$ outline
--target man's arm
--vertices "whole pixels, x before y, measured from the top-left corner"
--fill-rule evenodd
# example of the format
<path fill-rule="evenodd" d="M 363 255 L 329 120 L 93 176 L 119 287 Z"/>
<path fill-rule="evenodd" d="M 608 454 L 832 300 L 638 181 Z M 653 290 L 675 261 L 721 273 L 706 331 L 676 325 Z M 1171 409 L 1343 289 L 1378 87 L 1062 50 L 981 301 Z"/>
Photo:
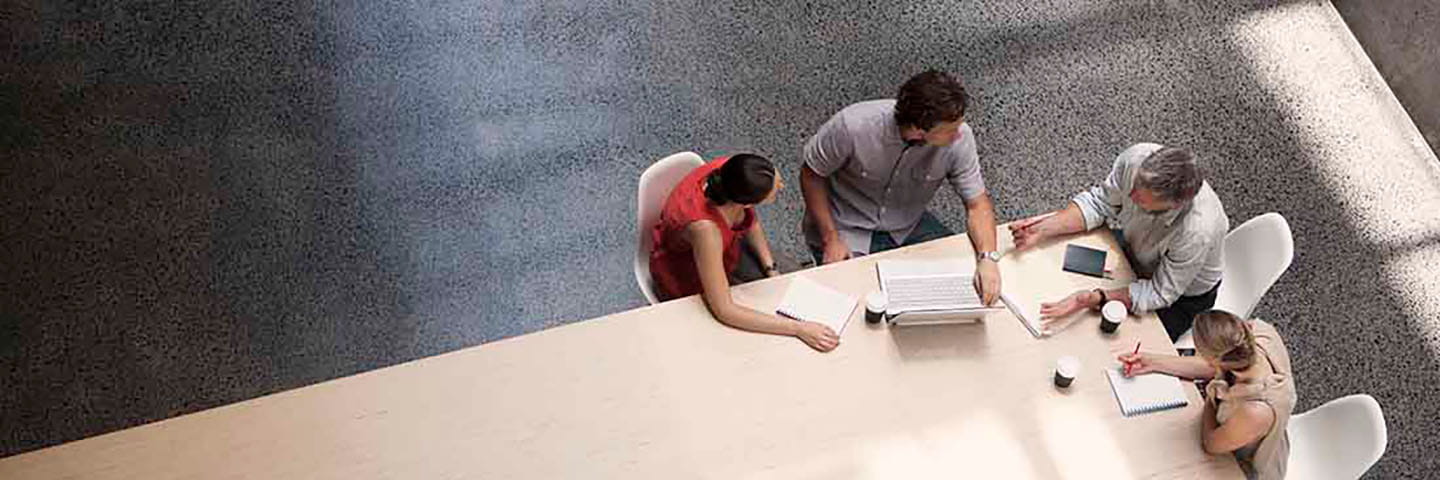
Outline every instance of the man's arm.
<path fill-rule="evenodd" d="M 825 177 L 818 174 L 809 165 L 801 165 L 801 190 L 807 212 L 813 220 L 821 236 L 821 240 L 826 244 L 835 243 L 841 243 L 830 207 L 829 190 Z"/>
<path fill-rule="evenodd" d="M 1053 237 L 1085 231 L 1085 221 L 1080 207 L 1072 202 L 1064 209 L 1012 223 L 1009 227 L 1014 239 L 1014 249 L 1019 250 L 1024 250 Z"/>
<path fill-rule="evenodd" d="M 803 163 L 800 174 L 802 195 L 805 201 L 806 213 L 814 222 L 820 235 L 824 251 L 823 264 L 844 260 L 849 257 L 850 251 L 839 236 L 834 217 L 830 209 L 830 191 L 826 178 L 840 169 L 849 159 L 853 152 L 853 141 L 849 136 L 842 113 L 837 113 L 820 128 L 806 143 L 802 152 Z"/>
<path fill-rule="evenodd" d="M 993 202 L 987 191 L 964 200 L 967 210 L 967 234 L 976 253 L 998 251 L 996 235 L 996 223 Z M 990 259 L 977 259 L 975 280 L 982 300 L 987 306 L 993 304 L 1000 294 L 1001 280 L 997 262 Z"/>
<path fill-rule="evenodd" d="M 996 222 L 993 202 L 987 191 L 973 198 L 964 200 L 967 211 L 967 234 L 977 253 L 997 250 L 996 229 Z"/>
<path fill-rule="evenodd" d="M 1125 294 L 1130 310 L 1143 312 L 1151 311 L 1169 306 L 1179 299 L 1205 266 L 1207 255 L 1218 239 L 1197 238 L 1198 232 L 1182 231 L 1175 233 L 1171 244 L 1162 255 L 1160 263 L 1152 277 L 1134 282 L 1127 287 Z"/>
<path fill-rule="evenodd" d="M 1071 201 L 1077 206 L 1083 218 L 1083 228 L 1088 231 L 1100 226 L 1107 220 L 1115 218 L 1129 193 L 1130 166 L 1133 147 L 1118 155 L 1112 166 L 1112 169 L 1103 182 L 1077 194 Z"/>

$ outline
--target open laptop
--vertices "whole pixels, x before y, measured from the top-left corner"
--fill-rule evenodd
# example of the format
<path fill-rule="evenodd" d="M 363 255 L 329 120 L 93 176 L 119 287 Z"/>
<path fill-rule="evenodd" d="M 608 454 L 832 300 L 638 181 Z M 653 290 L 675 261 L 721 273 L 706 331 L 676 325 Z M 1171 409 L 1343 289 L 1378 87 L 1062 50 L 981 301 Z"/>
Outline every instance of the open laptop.
<path fill-rule="evenodd" d="M 881 287 L 888 297 L 888 323 L 898 325 L 973 322 L 983 319 L 988 314 L 1004 310 L 1004 306 L 988 307 L 983 304 L 973 285 L 973 262 L 958 258 L 922 260 L 881 260 L 876 263 Z"/>

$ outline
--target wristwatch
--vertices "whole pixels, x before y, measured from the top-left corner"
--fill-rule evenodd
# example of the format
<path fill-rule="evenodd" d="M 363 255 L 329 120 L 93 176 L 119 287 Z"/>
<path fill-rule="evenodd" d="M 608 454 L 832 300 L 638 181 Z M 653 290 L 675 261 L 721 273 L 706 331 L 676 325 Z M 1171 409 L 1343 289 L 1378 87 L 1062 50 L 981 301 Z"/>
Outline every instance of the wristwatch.
<path fill-rule="evenodd" d="M 987 252 L 981 252 L 977 253 L 977 261 L 984 260 L 988 259 L 997 263 L 1001 260 L 1001 254 L 997 251 L 989 251 Z"/>

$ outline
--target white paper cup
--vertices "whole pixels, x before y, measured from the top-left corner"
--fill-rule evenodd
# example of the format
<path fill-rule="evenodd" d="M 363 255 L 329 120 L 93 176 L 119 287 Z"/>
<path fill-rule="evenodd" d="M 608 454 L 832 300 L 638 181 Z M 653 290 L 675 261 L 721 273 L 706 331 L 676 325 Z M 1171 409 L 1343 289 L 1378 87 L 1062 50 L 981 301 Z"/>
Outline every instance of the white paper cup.
<path fill-rule="evenodd" d="M 1122 302 L 1116 300 L 1112 300 L 1103 305 L 1101 312 L 1102 316 L 1101 329 L 1106 333 L 1113 333 L 1120 325 L 1127 316 L 1128 312 L 1125 306 Z"/>
<path fill-rule="evenodd" d="M 1068 388 L 1078 375 L 1082 367 L 1081 361 L 1077 358 L 1073 356 L 1064 356 L 1057 359 L 1055 369 L 1054 381 L 1057 387 L 1064 388 Z"/>
<path fill-rule="evenodd" d="M 888 304 L 888 296 L 882 291 L 877 290 L 869 293 L 866 297 L 866 322 L 872 324 L 879 323 L 885 315 Z"/>

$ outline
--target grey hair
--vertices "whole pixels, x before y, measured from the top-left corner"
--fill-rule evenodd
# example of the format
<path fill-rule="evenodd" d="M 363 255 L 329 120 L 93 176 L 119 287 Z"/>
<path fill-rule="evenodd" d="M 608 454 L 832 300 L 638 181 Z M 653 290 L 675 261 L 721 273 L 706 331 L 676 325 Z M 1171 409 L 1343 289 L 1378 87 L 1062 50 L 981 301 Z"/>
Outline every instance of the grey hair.
<path fill-rule="evenodd" d="M 1203 173 L 1195 162 L 1193 154 L 1184 148 L 1174 147 L 1163 147 L 1153 153 L 1142 162 L 1136 176 L 1136 185 L 1150 190 L 1163 200 L 1183 202 L 1191 200 L 1199 191 L 1204 180 Z"/>

